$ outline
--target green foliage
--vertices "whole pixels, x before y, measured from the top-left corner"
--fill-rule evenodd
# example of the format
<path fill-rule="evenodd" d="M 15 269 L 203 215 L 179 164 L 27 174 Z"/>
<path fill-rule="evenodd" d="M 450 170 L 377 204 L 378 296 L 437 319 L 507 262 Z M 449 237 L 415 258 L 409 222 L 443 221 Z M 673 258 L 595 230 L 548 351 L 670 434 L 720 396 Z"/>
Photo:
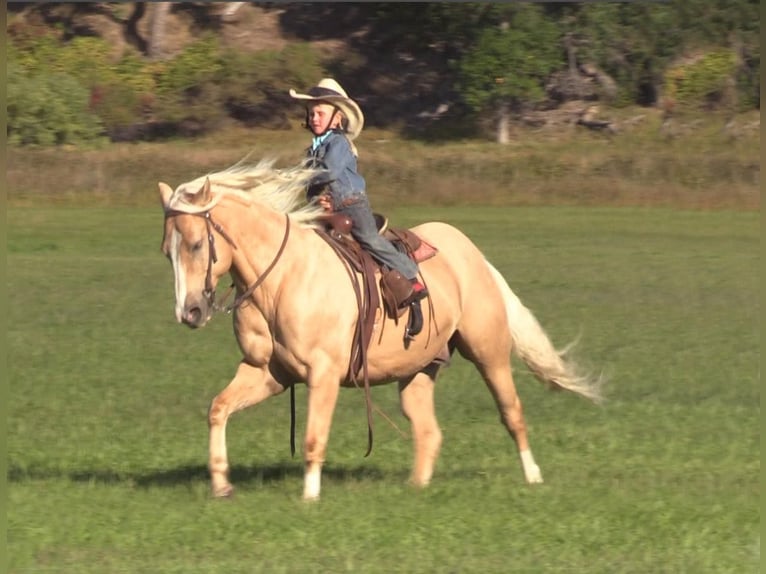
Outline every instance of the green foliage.
<path fill-rule="evenodd" d="M 761 83 L 760 76 L 760 54 L 758 53 L 743 66 L 737 73 L 737 90 L 739 102 L 739 110 L 742 111 L 760 108 L 760 87 Z"/>
<path fill-rule="evenodd" d="M 73 76 L 59 72 L 30 73 L 17 63 L 10 60 L 7 65 L 7 113 L 8 117 L 7 130 L 8 142 L 12 145 L 30 145 L 43 146 L 97 142 L 102 139 L 103 129 L 99 119 L 89 111 L 89 93 Z"/>
<path fill-rule="evenodd" d="M 290 41 L 282 51 L 223 51 L 218 20 L 201 7 L 196 22 L 203 30 L 199 39 L 170 61 L 155 62 L 130 49 L 119 57 L 106 40 L 90 35 L 78 36 L 77 17 L 90 10 L 29 8 L 30 18 L 17 17 L 7 26 L 6 53 L 24 82 L 43 82 L 43 76 L 66 76 L 70 92 L 73 80 L 89 93 L 89 108 L 109 134 L 122 127 L 157 121 L 162 127 L 186 125 L 198 133 L 220 125 L 227 116 L 269 125 L 268 118 L 284 118 L 294 105 L 284 94 L 291 86 L 306 86 L 328 72 L 337 74 L 342 81 L 363 69 L 365 73 L 356 83 L 367 83 L 385 98 L 386 75 L 392 71 L 421 79 L 411 94 L 389 99 L 395 112 L 413 110 L 423 104 L 418 95 L 427 89 L 435 102 L 449 100 L 457 118 L 469 123 L 485 115 L 480 112 L 503 102 L 522 109 L 542 101 L 550 75 L 574 64 L 594 64 L 609 77 L 610 105 L 655 105 L 661 94 L 672 93 L 683 107 L 734 105 L 741 111 L 760 108 L 760 3 L 756 0 L 672 0 L 668 2 L 500 3 L 359 4 L 351 13 L 326 6 L 313 17 L 300 8 L 284 12 L 298 28 L 331 21 L 337 25 L 322 31 L 321 37 L 332 38 L 347 34 L 346 24 L 365 28 L 365 43 L 349 42 L 350 51 L 334 62 L 324 62 L 308 43 Z M 132 9 L 114 5 L 93 7 L 93 14 L 108 15 L 124 24 Z M 700 53 L 709 60 L 680 71 L 678 62 L 684 55 Z M 60 138 L 46 136 L 30 139 L 49 142 Z M 14 143 L 31 140 L 14 137 Z M 46 90 L 58 90 L 48 82 Z"/>
<path fill-rule="evenodd" d="M 218 39 L 212 34 L 206 34 L 186 47 L 182 53 L 165 63 L 158 69 L 155 113 L 157 120 L 175 123 L 192 122 L 204 130 L 214 126 L 224 117 L 225 111 L 223 105 L 226 79 L 223 73 L 225 69 Z"/>
<path fill-rule="evenodd" d="M 538 5 L 525 5 L 515 8 L 508 16 L 510 21 L 483 30 L 476 45 L 462 60 L 460 66 L 461 86 L 465 100 L 474 110 L 481 110 L 489 103 L 505 101 L 518 105 L 526 102 L 535 103 L 544 98 L 544 83 L 547 77 L 560 63 L 561 50 L 558 31 L 555 25 L 546 18 Z"/>
<path fill-rule="evenodd" d="M 681 24 L 674 19 L 671 5 L 663 3 L 610 3 L 595 2 L 579 4 L 567 18 L 562 19 L 563 31 L 571 37 L 578 63 L 594 63 L 616 81 L 618 90 L 614 101 L 615 105 L 626 105 L 634 103 L 653 104 L 657 96 L 657 89 L 661 84 L 663 71 L 667 63 L 677 52 L 679 41 L 678 29 Z"/>
<path fill-rule="evenodd" d="M 298 86 L 307 86 L 316 81 L 323 71 L 320 59 L 309 43 L 297 43 L 286 46 L 278 56 L 277 59 L 279 63 L 279 73 L 275 79 L 281 79 L 280 89 Z"/>
<path fill-rule="evenodd" d="M 38 65 L 39 68 L 48 68 L 54 71 L 69 74 L 78 79 L 83 86 L 90 87 L 113 81 L 116 75 L 113 61 L 110 57 L 110 48 L 106 41 L 100 38 L 90 36 L 74 37 L 71 41 L 62 44 L 58 49 L 54 58 L 47 62 L 47 64 Z"/>
<path fill-rule="evenodd" d="M 297 43 L 289 45 L 280 51 L 261 51 L 253 53 L 243 53 L 232 50 L 226 51 L 223 63 L 223 74 L 226 78 L 225 94 L 229 105 L 250 108 L 271 102 L 271 106 L 265 106 L 274 108 L 274 102 L 285 101 L 288 90 L 298 86 L 310 86 L 324 74 L 318 56 L 308 43 Z"/>
<path fill-rule="evenodd" d="M 114 65 L 109 56 L 110 46 L 102 39 L 90 36 L 75 37 L 70 41 L 64 43 L 51 33 L 25 37 L 8 45 L 10 59 L 16 62 L 24 70 L 30 73 L 57 73 L 69 75 L 77 80 L 83 87 L 88 88 L 117 80 Z"/>
<path fill-rule="evenodd" d="M 440 46 L 448 59 L 457 60 L 469 47 L 474 45 L 477 38 L 485 27 L 497 25 L 497 7 L 491 4 L 479 3 L 430 2 L 432 3 L 381 3 L 375 5 L 375 14 L 370 16 L 370 21 L 375 32 L 374 36 L 380 49 L 389 49 L 402 50 L 417 54 L 427 53 L 434 46 Z"/>
<path fill-rule="evenodd" d="M 60 55 L 55 66 L 63 71 L 70 70 L 91 93 L 92 108 L 109 130 L 141 122 L 149 112 L 149 105 L 152 101 L 155 88 L 154 69 L 153 65 L 133 54 L 129 54 L 114 62 L 109 55 L 109 47 L 103 40 L 89 37 L 78 37 L 60 48 Z"/>
<path fill-rule="evenodd" d="M 665 96 L 669 98 L 680 108 L 690 108 L 695 109 L 715 107 L 722 104 L 732 106 L 734 79 L 736 68 L 736 56 L 731 50 L 717 50 L 708 53 L 687 63 L 682 63 L 670 68 L 665 75 Z"/>
<path fill-rule="evenodd" d="M 759 74 L 760 44 L 760 18 L 757 0 L 676 0 L 666 3 L 611 3 L 593 2 L 568 6 L 558 18 L 564 32 L 573 38 L 578 61 L 595 63 L 617 81 L 619 91 L 618 104 L 654 104 L 666 80 L 668 67 L 686 52 L 728 50 L 738 46 L 747 65 L 739 70 L 738 85 L 745 96 L 742 102 L 749 102 L 751 107 L 759 99 L 756 78 Z"/>
<path fill-rule="evenodd" d="M 15 33 L 6 35 L 5 43 L 9 61 L 14 61 L 24 72 L 33 73 L 49 69 L 50 63 L 55 61 L 59 54 L 60 48 L 60 40 L 52 32 L 43 30 L 33 30 L 27 27 L 11 30 Z"/>
<path fill-rule="evenodd" d="M 76 37 L 68 42 L 63 43 L 51 34 L 27 36 L 9 45 L 9 59 L 30 76 L 47 75 L 69 77 L 88 93 L 89 111 L 97 116 L 106 130 L 139 122 L 148 105 L 152 100 L 154 81 L 152 65 L 133 55 L 128 55 L 115 62 L 110 55 L 111 49 L 103 39 L 88 36 Z"/>

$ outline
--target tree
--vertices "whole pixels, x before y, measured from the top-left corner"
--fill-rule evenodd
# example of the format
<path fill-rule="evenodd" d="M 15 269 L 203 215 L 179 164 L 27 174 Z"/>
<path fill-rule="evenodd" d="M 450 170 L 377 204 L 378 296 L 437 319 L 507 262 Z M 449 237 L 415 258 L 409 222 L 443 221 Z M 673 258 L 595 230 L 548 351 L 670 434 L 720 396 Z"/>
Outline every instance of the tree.
<path fill-rule="evenodd" d="M 147 55 L 154 60 L 162 59 L 164 55 L 163 46 L 163 40 L 165 36 L 167 16 L 170 12 L 171 4 L 167 2 L 158 2 L 153 4 L 148 45 L 147 46 Z"/>
<path fill-rule="evenodd" d="M 497 143 L 508 143 L 508 130 L 511 112 L 520 112 L 526 107 L 541 102 L 545 97 L 544 85 L 548 75 L 563 63 L 559 30 L 553 21 L 547 18 L 539 5 L 498 5 L 496 25 L 482 31 L 474 48 L 469 51 L 460 63 L 460 86 L 466 103 L 477 112 L 490 110 L 497 113 Z"/>

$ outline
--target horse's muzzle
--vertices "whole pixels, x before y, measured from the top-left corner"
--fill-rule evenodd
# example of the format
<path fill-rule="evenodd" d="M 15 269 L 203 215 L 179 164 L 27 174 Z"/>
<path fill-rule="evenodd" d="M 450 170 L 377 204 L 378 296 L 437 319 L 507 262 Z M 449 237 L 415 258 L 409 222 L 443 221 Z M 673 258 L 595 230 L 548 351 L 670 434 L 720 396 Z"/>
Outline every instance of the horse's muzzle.
<path fill-rule="evenodd" d="M 184 324 L 194 329 L 202 327 L 207 323 L 211 316 L 211 308 L 206 301 L 203 300 L 198 302 L 192 303 L 191 302 L 184 306 L 180 314 L 179 321 Z"/>

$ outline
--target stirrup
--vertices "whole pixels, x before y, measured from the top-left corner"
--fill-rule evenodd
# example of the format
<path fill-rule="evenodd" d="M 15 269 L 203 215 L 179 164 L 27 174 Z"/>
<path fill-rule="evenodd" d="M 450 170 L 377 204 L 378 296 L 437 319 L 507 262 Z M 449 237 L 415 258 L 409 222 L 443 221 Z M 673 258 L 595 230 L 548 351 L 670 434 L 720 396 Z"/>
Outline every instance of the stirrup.
<path fill-rule="evenodd" d="M 420 301 L 428 296 L 428 290 L 423 286 L 421 290 L 417 291 L 414 289 L 412 289 L 409 295 L 399 304 L 399 308 L 403 309 L 411 305 Z"/>
<path fill-rule="evenodd" d="M 405 341 L 411 340 L 422 331 L 423 323 L 423 316 L 421 306 L 421 301 L 422 297 L 415 299 L 409 303 L 410 312 L 404 335 Z"/>
<path fill-rule="evenodd" d="M 373 218 L 374 218 L 378 234 L 383 235 L 388 227 L 388 218 L 380 213 L 373 213 Z"/>

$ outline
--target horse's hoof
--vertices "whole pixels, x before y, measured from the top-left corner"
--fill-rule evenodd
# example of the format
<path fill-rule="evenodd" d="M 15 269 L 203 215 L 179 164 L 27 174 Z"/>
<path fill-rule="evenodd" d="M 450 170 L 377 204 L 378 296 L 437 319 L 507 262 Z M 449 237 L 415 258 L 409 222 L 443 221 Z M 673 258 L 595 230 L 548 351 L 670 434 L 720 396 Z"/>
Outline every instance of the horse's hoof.
<path fill-rule="evenodd" d="M 319 495 L 313 496 L 308 496 L 304 495 L 302 498 L 303 502 L 310 503 L 314 503 L 319 501 L 320 500 L 320 496 Z"/>
<path fill-rule="evenodd" d="M 426 489 L 430 484 L 430 479 L 426 480 L 422 479 L 415 480 L 417 479 L 410 478 L 407 482 L 408 486 L 415 489 L 420 490 Z"/>
<path fill-rule="evenodd" d="M 218 499 L 225 498 L 231 498 L 234 493 L 234 487 L 231 485 L 227 485 L 216 489 L 213 489 L 212 494 L 213 497 Z"/>
<path fill-rule="evenodd" d="M 526 482 L 529 484 L 542 484 L 544 481 L 541 473 L 538 467 L 526 474 Z"/>

